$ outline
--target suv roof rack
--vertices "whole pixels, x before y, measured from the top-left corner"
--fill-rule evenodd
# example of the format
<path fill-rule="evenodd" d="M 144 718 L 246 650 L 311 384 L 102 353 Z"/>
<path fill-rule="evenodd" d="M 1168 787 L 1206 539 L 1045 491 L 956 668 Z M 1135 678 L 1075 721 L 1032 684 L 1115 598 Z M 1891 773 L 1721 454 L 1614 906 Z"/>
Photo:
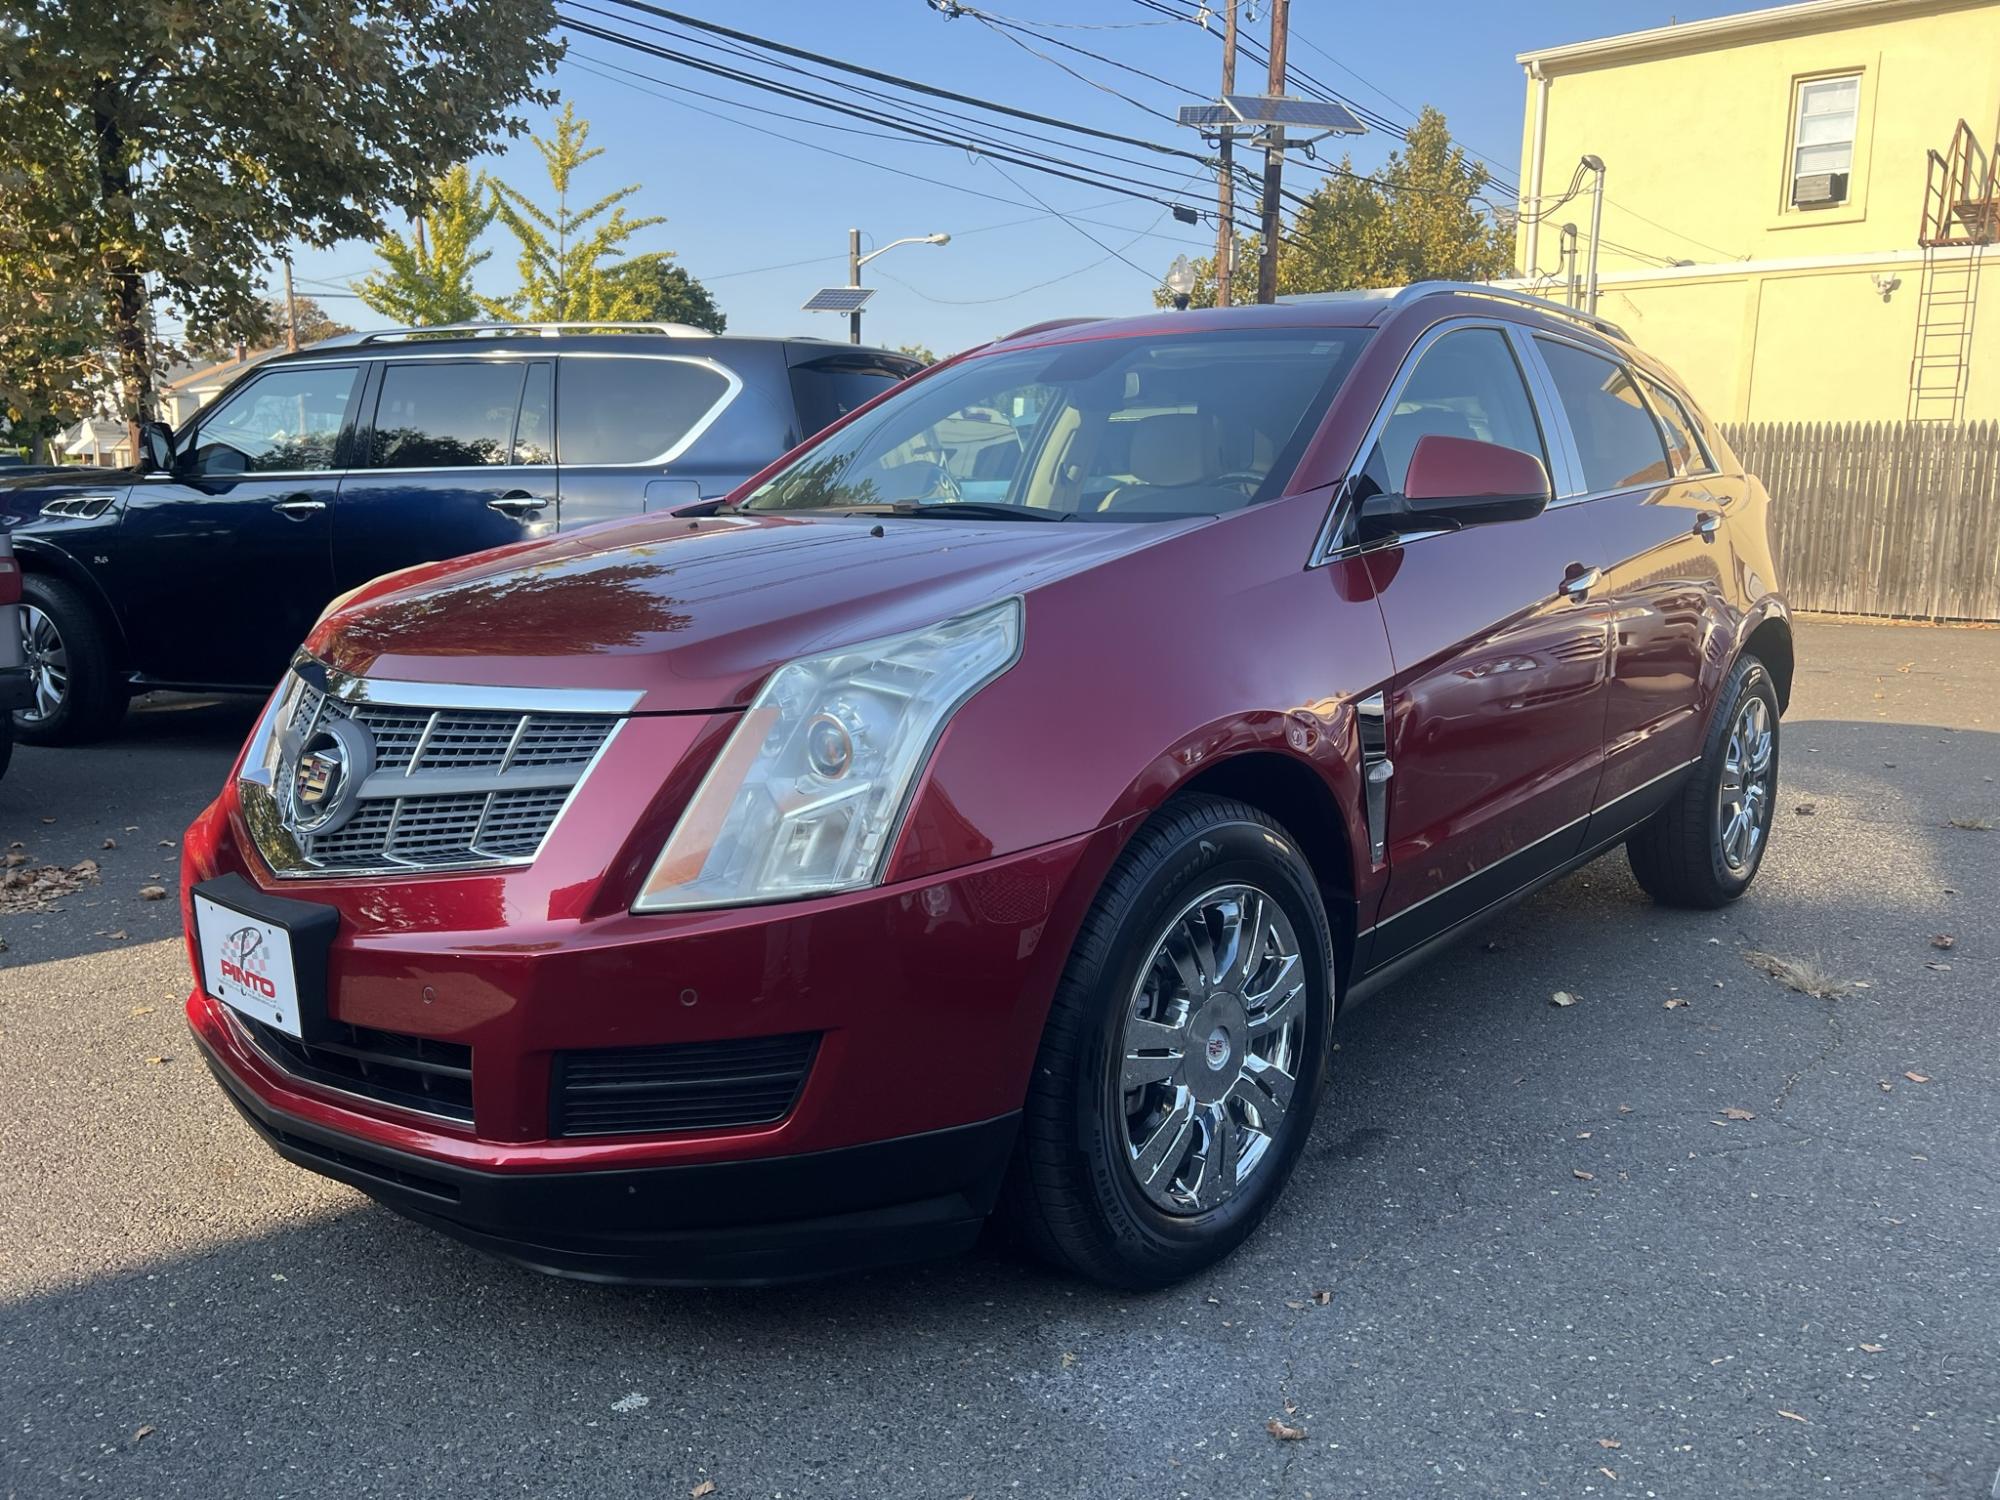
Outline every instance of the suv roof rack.
<path fill-rule="evenodd" d="M 1539 296 L 1479 283 L 1448 281 L 1426 281 L 1412 284 L 1395 292 L 1380 317 L 1385 317 L 1410 304 L 1428 297 L 1442 295 L 1467 295 L 1493 298 L 1527 306 L 1549 314 L 1569 318 L 1586 324 L 1626 342 L 1631 341 L 1621 326 L 1607 318 Z"/>
<path fill-rule="evenodd" d="M 715 337 L 706 330 L 687 324 L 670 322 L 566 321 L 562 322 L 474 322 L 377 330 L 344 336 L 340 339 L 323 341 L 322 346 L 338 344 L 349 345 L 438 337 L 467 337 L 521 335 L 555 337 L 567 332 L 638 332 L 660 334 L 672 337 Z"/>

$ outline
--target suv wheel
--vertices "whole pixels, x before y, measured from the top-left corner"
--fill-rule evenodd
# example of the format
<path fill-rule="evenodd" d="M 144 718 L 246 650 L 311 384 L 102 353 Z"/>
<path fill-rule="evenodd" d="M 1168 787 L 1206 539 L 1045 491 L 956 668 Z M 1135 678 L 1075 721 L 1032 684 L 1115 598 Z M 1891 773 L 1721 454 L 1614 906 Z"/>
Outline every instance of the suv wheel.
<path fill-rule="evenodd" d="M 15 734 L 23 743 L 43 745 L 75 744 L 101 735 L 115 724 L 126 707 L 127 695 L 115 669 L 110 640 L 99 616 L 77 589 L 64 581 L 30 573 L 23 580 L 23 597 L 18 611 L 24 658 L 33 690 L 30 704 L 14 713 Z"/>
<path fill-rule="evenodd" d="M 1038 1254 L 1096 1280 L 1133 1288 L 1162 1287 L 1219 1260 L 1248 1236 L 1277 1200 L 1310 1130 L 1330 1047 L 1334 972 L 1327 921 L 1310 867 L 1281 827 L 1257 809 L 1221 798 L 1195 794 L 1174 800 L 1137 834 L 1114 867 L 1083 926 L 1052 1007 L 1025 1104 L 1023 1133 L 1009 1185 L 1009 1216 Z"/>
<path fill-rule="evenodd" d="M 1661 904 L 1702 909 L 1719 907 L 1740 896 L 1754 879 L 1766 847 L 1776 798 L 1779 752 L 1779 705 L 1770 675 L 1759 659 L 1747 654 L 1738 659 L 1724 685 L 1701 760 L 1673 799 L 1627 841 L 1628 859 L 1641 887 Z"/>

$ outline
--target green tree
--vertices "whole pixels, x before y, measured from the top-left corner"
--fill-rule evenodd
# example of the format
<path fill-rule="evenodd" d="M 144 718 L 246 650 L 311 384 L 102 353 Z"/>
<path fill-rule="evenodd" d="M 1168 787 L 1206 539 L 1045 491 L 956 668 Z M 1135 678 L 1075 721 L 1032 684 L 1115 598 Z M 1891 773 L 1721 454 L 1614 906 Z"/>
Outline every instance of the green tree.
<path fill-rule="evenodd" d="M 414 218 L 410 238 L 392 230 L 384 233 L 374 248 L 385 268 L 354 283 L 354 291 L 369 308 L 406 326 L 431 326 L 476 320 L 484 309 L 471 284 L 471 274 L 491 253 L 474 248 L 496 214 L 487 181 L 462 163 L 431 182 L 427 203 Z"/>
<path fill-rule="evenodd" d="M 915 359 L 927 366 L 937 362 L 938 356 L 927 346 L 919 342 L 899 345 L 897 352 Z"/>
<path fill-rule="evenodd" d="M 1513 235 L 1497 223 L 1482 199 L 1491 175 L 1452 141 L 1442 112 L 1426 105 L 1398 150 L 1372 178 L 1360 174 L 1348 157 L 1322 181 L 1299 210 L 1279 249 L 1278 288 L 1281 294 L 1399 286 L 1426 279 L 1484 280 L 1512 273 Z M 1256 300 L 1258 238 L 1239 238 L 1231 300 L 1245 304 Z M 1197 283 L 1190 305 L 1207 308 L 1216 304 L 1215 263 L 1212 256 L 1195 263 Z M 1163 285 L 1153 294 L 1156 305 L 1171 306 L 1172 296 Z"/>
<path fill-rule="evenodd" d="M 638 320 L 685 323 L 718 334 L 725 331 L 727 321 L 708 289 L 672 260 L 671 251 L 638 255 L 611 268 L 605 273 L 620 298 L 629 299 L 631 311 L 620 315 Z"/>
<path fill-rule="evenodd" d="M 586 148 L 590 123 L 575 117 L 573 103 L 566 103 L 552 138 L 530 137 L 544 160 L 556 201 L 553 210 L 544 210 L 521 191 L 497 179 L 492 184 L 497 217 L 519 242 L 520 289 L 512 299 L 480 299 L 493 317 L 534 322 L 569 322 L 638 319 L 638 299 L 633 287 L 620 282 L 606 262 L 623 257 L 625 244 L 640 230 L 666 221 L 660 216 L 627 217 L 621 203 L 640 189 L 636 183 L 616 190 L 577 210 L 570 206 L 570 192 L 577 170 L 604 153 L 604 147 Z"/>
<path fill-rule="evenodd" d="M 109 345 L 101 278 L 73 274 L 84 258 L 73 232 L 30 227 L 12 214 L 0 214 L 0 420 L 9 444 L 27 444 L 40 456 L 45 441 L 93 410 L 110 374 Z"/>
<path fill-rule="evenodd" d="M 103 297 L 123 413 L 134 422 L 150 412 L 160 351 L 149 313 L 158 299 L 198 326 L 222 327 L 254 304 L 274 251 L 294 241 L 317 247 L 381 234 L 383 211 L 422 203 L 434 162 L 464 160 L 522 128 L 513 108 L 550 97 L 535 82 L 560 58 L 552 0 L 335 0 L 281 7 L 264 0 L 125 0 L 120 5 L 11 3 L 0 31 L 0 181 L 9 185 L 7 215 L 42 233 L 75 227 L 63 266 L 80 285 L 87 280 Z"/>

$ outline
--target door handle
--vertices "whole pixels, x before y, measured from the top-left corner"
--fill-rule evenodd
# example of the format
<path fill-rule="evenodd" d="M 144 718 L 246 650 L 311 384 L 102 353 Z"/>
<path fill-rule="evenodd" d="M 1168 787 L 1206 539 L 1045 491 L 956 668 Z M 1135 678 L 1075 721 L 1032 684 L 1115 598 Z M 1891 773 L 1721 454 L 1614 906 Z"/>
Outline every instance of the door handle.
<path fill-rule="evenodd" d="M 1573 600 L 1584 600 L 1600 580 L 1602 571 L 1596 567 L 1586 567 L 1580 564 L 1571 564 L 1559 588 L 1562 595 Z"/>
<path fill-rule="evenodd" d="M 1710 512 L 1699 512 L 1692 527 L 1692 533 L 1707 542 L 1714 542 L 1722 520 L 1718 514 Z"/>
<path fill-rule="evenodd" d="M 273 503 L 272 509 L 294 521 L 301 521 L 326 508 L 326 502 L 303 495 L 295 495 Z"/>
<path fill-rule="evenodd" d="M 523 516 L 546 507 L 549 502 L 545 498 L 520 490 L 511 490 L 487 502 L 488 508 L 509 516 Z"/>

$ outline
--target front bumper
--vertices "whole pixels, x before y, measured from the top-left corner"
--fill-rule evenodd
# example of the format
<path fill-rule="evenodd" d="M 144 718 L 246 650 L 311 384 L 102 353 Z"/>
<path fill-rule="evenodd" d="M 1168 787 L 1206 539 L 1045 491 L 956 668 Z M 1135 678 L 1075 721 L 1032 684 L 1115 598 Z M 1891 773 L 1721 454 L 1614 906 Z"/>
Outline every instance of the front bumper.
<path fill-rule="evenodd" d="M 589 1280 L 668 1285 L 765 1284 L 937 1257 L 970 1248 L 999 1193 L 1018 1125 L 1018 1114 L 921 1135 L 799 1156 L 654 1168 L 521 1174 L 479 1170 L 368 1142 L 274 1109 L 217 1057 L 198 1030 L 205 1058 L 244 1119 L 282 1158 L 365 1191 L 384 1205 L 481 1250 L 541 1272 Z"/>

